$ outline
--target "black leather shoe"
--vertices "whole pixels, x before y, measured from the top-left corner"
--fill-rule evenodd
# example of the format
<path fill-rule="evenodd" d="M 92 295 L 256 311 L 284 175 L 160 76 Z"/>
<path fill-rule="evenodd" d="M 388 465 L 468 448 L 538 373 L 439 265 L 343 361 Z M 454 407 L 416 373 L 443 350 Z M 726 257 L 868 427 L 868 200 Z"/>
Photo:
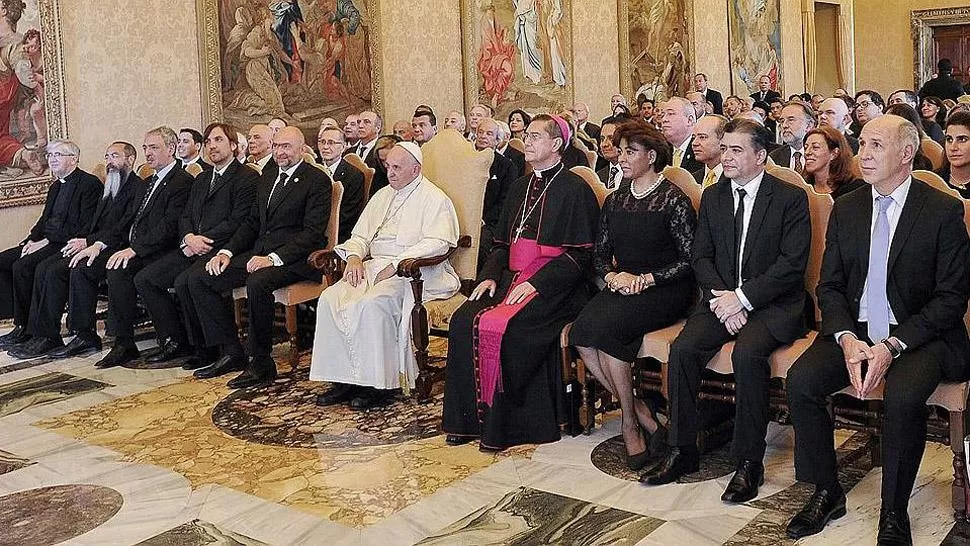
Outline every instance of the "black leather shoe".
<path fill-rule="evenodd" d="M 4 348 L 23 343 L 29 340 L 30 336 L 26 332 L 24 326 L 16 325 L 12 331 L 0 336 L 0 348 Z"/>
<path fill-rule="evenodd" d="M 382 405 L 389 400 L 393 391 L 389 390 L 383 390 L 370 387 L 366 387 L 359 392 L 350 402 L 351 409 L 361 411 Z"/>
<path fill-rule="evenodd" d="M 52 358 L 59 359 L 67 358 L 91 352 L 102 351 L 102 343 L 100 338 L 96 335 L 92 337 L 81 335 L 76 335 L 73 340 L 66 345 L 50 352 L 48 356 Z"/>
<path fill-rule="evenodd" d="M 242 389 L 247 388 L 267 386 L 273 383 L 276 377 L 259 377 L 252 375 L 247 371 L 244 372 L 228 382 L 227 386 L 232 389 Z"/>
<path fill-rule="evenodd" d="M 199 379 L 207 379 L 217 377 L 229 373 L 243 371 L 245 364 L 245 358 L 241 356 L 226 355 L 209 365 L 195 371 L 193 375 Z"/>
<path fill-rule="evenodd" d="M 316 397 L 316 405 L 324 407 L 350 401 L 354 399 L 360 389 L 357 385 L 337 383 L 327 392 L 320 394 Z"/>
<path fill-rule="evenodd" d="M 33 337 L 29 342 L 15 346 L 8 351 L 8 355 L 15 358 L 22 359 L 31 359 L 40 357 L 45 355 L 52 350 L 60 348 L 64 346 L 63 341 L 59 338 Z"/>
<path fill-rule="evenodd" d="M 193 354 L 191 347 L 186 343 L 181 343 L 172 339 L 168 339 L 162 344 L 157 352 L 146 358 L 146 362 L 153 363 L 161 363 Z"/>
<path fill-rule="evenodd" d="M 467 436 L 448 434 L 445 439 L 446 444 L 450 446 L 457 446 L 466 444 L 474 441 L 477 438 L 472 436 Z"/>
<path fill-rule="evenodd" d="M 907 512 L 885 510 L 881 512 L 879 526 L 877 541 L 877 546 L 911 546 L 913 543 L 910 522 Z"/>
<path fill-rule="evenodd" d="M 120 345 L 115 345 L 107 355 L 95 364 L 95 368 L 109 368 L 121 365 L 139 358 L 140 353 L 136 346 L 122 344 Z"/>
<path fill-rule="evenodd" d="M 196 370 L 210 365 L 211 362 L 198 355 L 191 356 L 183 362 L 182 367 L 183 370 Z"/>
<path fill-rule="evenodd" d="M 764 467 L 762 463 L 758 461 L 743 459 L 739 463 L 735 473 L 721 497 L 722 501 L 733 503 L 743 503 L 751 500 L 757 497 L 759 486 L 764 483 Z"/>
<path fill-rule="evenodd" d="M 640 477 L 640 482 L 652 485 L 661 485 L 676 482 L 681 476 L 699 471 L 699 455 L 695 449 L 687 450 L 681 447 L 672 447 L 666 457 L 651 469 Z"/>
<path fill-rule="evenodd" d="M 842 518 L 846 513 L 846 497 L 840 486 L 836 491 L 817 488 L 812 496 L 801 510 L 792 518 L 786 529 L 786 533 L 789 538 L 798 539 L 816 534 L 822 531 L 828 521 Z"/>

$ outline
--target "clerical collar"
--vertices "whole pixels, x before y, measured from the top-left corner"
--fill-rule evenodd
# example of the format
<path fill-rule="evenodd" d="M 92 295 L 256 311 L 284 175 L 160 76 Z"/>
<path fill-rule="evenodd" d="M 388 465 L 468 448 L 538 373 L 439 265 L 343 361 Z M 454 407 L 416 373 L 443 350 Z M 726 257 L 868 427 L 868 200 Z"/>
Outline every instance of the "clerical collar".
<path fill-rule="evenodd" d="M 558 173 L 558 171 L 561 167 L 561 162 L 557 162 L 557 163 L 547 168 L 542 170 L 538 170 L 534 171 L 534 174 L 537 179 L 544 179 L 546 176 L 553 177 Z"/>

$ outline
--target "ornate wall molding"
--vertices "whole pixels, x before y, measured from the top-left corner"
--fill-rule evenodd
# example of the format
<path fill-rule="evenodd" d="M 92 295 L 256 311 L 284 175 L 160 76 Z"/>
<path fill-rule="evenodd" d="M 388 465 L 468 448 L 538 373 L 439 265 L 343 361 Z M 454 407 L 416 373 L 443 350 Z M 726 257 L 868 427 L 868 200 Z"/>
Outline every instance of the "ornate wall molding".
<path fill-rule="evenodd" d="M 925 82 L 931 78 L 936 68 L 932 61 L 933 55 L 933 31 L 935 27 L 970 24 L 970 7 L 918 10 L 911 11 L 911 24 L 914 53 L 914 89 L 919 89 Z"/>

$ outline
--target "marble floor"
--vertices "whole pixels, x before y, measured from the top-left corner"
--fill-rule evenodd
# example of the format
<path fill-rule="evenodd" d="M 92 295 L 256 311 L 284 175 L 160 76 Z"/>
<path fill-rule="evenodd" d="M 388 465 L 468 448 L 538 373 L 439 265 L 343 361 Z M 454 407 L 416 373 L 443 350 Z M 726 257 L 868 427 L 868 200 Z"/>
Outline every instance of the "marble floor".
<path fill-rule="evenodd" d="M 344 407 L 319 409 L 312 402 L 322 387 L 307 380 L 307 355 L 272 386 L 258 391 L 229 392 L 223 379 L 199 382 L 179 367 L 94 369 L 102 353 L 61 361 L 17 361 L 0 354 L 0 545 L 34 546 L 58 544 L 113 545 L 401 545 L 536 545 L 540 544 L 743 545 L 792 544 L 784 536 L 784 525 L 810 492 L 794 480 L 791 427 L 771 425 L 766 480 L 758 499 L 742 505 L 727 505 L 718 500 L 733 470 L 725 446 L 705 456 L 700 472 L 664 487 L 642 487 L 624 466 L 617 416 L 606 415 L 589 436 L 567 437 L 555 444 L 523 447 L 496 455 L 479 452 L 475 444 L 449 448 L 439 430 L 440 396 L 423 406 L 400 396 L 389 405 L 360 415 Z M 874 544 L 879 508 L 880 468 L 872 466 L 865 435 L 839 431 L 836 438 L 841 465 L 841 481 L 848 491 L 849 513 L 822 533 L 799 544 Z M 953 524 L 950 507 L 951 454 L 947 446 L 929 443 L 910 506 L 916 545 L 970 544 L 970 527 Z"/>

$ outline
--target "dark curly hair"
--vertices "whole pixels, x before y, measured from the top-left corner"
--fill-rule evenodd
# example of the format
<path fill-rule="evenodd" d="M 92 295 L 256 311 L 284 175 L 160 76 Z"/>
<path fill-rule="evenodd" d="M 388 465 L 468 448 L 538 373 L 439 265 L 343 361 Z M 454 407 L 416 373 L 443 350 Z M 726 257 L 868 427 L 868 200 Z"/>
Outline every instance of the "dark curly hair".
<path fill-rule="evenodd" d="M 613 138 L 613 145 L 619 148 L 621 140 L 626 140 L 628 144 L 635 144 L 644 148 L 648 151 L 653 150 L 656 154 L 656 158 L 653 164 L 654 171 L 659 173 L 667 166 L 671 164 L 672 154 L 672 148 L 663 135 L 657 128 L 641 120 L 632 120 L 621 123 L 617 128 Z"/>

